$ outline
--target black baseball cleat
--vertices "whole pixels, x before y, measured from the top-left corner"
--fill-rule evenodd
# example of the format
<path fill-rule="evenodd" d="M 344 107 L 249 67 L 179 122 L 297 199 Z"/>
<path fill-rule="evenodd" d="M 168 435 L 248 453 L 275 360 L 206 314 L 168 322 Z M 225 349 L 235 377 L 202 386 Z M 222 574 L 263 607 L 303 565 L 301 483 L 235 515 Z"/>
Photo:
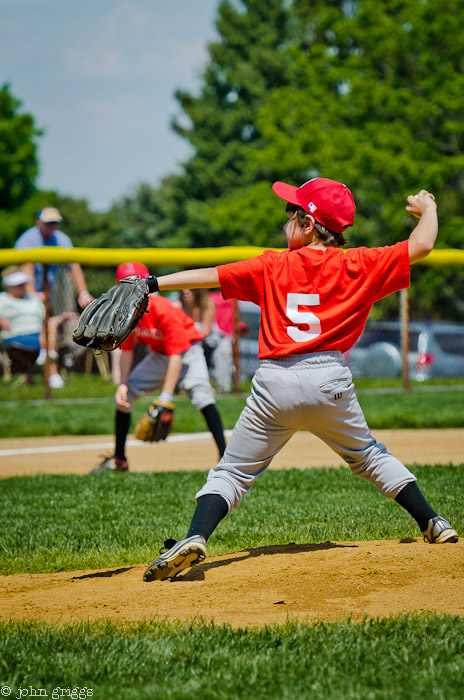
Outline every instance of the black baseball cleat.
<path fill-rule="evenodd" d="M 103 456 L 102 461 L 94 468 L 91 471 L 92 474 L 111 471 L 119 472 L 123 472 L 128 471 L 129 468 L 127 460 L 117 458 L 113 456 Z"/>
<path fill-rule="evenodd" d="M 433 544 L 456 543 L 458 540 L 458 533 L 453 529 L 448 521 L 439 515 L 429 520 L 427 530 L 423 531 L 424 541 Z"/>
<path fill-rule="evenodd" d="M 143 576 L 144 582 L 174 578 L 178 573 L 199 563 L 205 559 L 206 555 L 206 540 L 201 536 L 195 535 L 188 538 L 178 541 L 171 539 L 164 542 L 165 547 L 159 551 L 163 552 L 158 558 L 151 562 Z M 166 547 L 167 551 L 163 551 Z"/>

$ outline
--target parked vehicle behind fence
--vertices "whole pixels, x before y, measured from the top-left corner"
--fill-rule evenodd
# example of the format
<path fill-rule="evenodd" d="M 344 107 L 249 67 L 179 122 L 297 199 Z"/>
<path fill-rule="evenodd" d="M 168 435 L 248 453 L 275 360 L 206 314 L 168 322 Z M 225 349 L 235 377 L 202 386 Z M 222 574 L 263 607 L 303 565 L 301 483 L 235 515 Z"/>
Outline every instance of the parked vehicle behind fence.
<path fill-rule="evenodd" d="M 411 380 L 420 381 L 435 377 L 464 377 L 464 324 L 448 322 L 428 321 L 411 321 L 409 331 L 409 345 L 408 360 L 409 376 Z M 401 325 L 399 321 L 368 322 L 361 337 L 352 349 L 345 354 L 344 358 L 354 377 L 385 378 L 401 377 L 402 371 L 401 334 Z M 259 366 L 258 353 L 258 341 L 260 314 L 260 308 L 250 302 L 239 302 L 240 318 L 248 324 L 250 328 L 248 332 L 240 341 L 241 374 L 243 378 L 251 378 Z"/>
<path fill-rule="evenodd" d="M 408 362 L 409 376 L 412 380 L 421 381 L 435 377 L 464 376 L 464 324 L 433 321 L 410 321 Z M 379 322 L 367 322 L 362 335 L 353 348 L 345 354 L 345 359 L 354 377 L 400 377 L 402 372 L 401 335 L 401 322 Z"/>

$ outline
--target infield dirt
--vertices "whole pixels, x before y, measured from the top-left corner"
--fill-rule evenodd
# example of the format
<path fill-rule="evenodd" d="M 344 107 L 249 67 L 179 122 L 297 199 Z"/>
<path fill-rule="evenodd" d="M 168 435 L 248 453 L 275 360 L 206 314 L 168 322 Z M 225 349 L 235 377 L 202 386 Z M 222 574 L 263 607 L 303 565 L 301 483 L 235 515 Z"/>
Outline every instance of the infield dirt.
<path fill-rule="evenodd" d="M 402 613 L 427 612 L 464 615 L 464 540 L 443 546 L 429 545 L 417 538 L 399 541 L 291 543 L 247 550 L 211 557 L 173 581 L 145 583 L 141 579 L 146 565 L 132 565 L 108 570 L 8 576 L 0 577 L 0 616 L 4 619 L 38 619 L 62 623 L 80 620 L 112 619 L 124 623 L 148 618 L 189 620 L 196 618 L 239 626 L 254 626 L 269 623 L 282 623 L 289 619 L 306 621 L 388 616 Z M 2 477 L 30 473 L 86 473 L 95 462 L 101 449 L 109 440 L 108 436 L 0 440 L 0 473 Z M 464 430 L 423 431 L 376 431 L 375 436 L 406 464 L 463 463 Z M 130 446 L 129 457 L 132 471 L 180 469 L 207 469 L 215 463 L 214 444 L 207 437 L 172 441 L 162 445 Z M 273 462 L 272 468 L 337 466 L 340 460 L 327 448 L 307 433 L 298 433 Z M 159 544 L 155 542 L 153 557 Z"/>

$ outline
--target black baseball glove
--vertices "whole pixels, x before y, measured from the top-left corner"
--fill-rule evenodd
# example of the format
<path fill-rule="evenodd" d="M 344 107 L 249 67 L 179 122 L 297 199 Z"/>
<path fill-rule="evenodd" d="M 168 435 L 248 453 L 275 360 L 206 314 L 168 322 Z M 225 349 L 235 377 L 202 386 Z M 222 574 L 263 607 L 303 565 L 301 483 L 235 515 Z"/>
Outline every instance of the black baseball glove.
<path fill-rule="evenodd" d="M 160 399 L 156 399 L 138 422 L 135 428 L 134 434 L 136 438 L 143 441 L 156 442 L 166 439 L 172 430 L 174 421 L 174 416 L 175 404 L 171 401 L 167 402 Z"/>
<path fill-rule="evenodd" d="M 82 313 L 77 326 L 73 334 L 73 340 L 78 344 L 92 349 L 110 351 L 119 347 L 135 327 L 147 309 L 149 294 L 158 291 L 158 284 L 155 276 L 151 276 L 145 279 L 135 275 L 121 280 L 120 284 L 111 288 L 100 297 L 89 304 Z"/>

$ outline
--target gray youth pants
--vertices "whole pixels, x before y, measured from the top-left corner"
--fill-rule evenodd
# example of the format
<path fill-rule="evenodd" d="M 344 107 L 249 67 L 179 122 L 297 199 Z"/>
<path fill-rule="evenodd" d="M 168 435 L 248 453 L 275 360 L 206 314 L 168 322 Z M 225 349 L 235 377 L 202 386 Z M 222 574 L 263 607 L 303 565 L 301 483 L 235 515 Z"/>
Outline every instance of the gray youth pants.
<path fill-rule="evenodd" d="M 181 373 L 177 387 L 186 391 L 192 403 L 198 411 L 215 402 L 214 396 L 211 385 L 203 349 L 200 343 L 195 343 L 183 354 Z M 128 400 L 131 404 L 131 408 L 124 408 L 118 407 L 119 412 L 130 413 L 136 400 L 141 396 L 159 391 L 163 385 L 169 361 L 169 357 L 165 354 L 149 352 L 143 359 L 130 373 L 128 379 Z"/>
<path fill-rule="evenodd" d="M 263 360 L 253 379 L 253 389 L 235 427 L 223 457 L 217 466 L 210 470 L 206 484 L 196 495 L 197 499 L 206 494 L 219 494 L 227 501 L 230 511 L 239 504 L 246 493 L 296 431 L 306 429 L 322 440 L 346 461 L 353 473 L 373 483 L 384 496 L 395 498 L 405 485 L 416 480 L 415 476 L 381 444 L 371 435 L 355 393 L 350 370 L 342 365 L 342 355 L 338 352 L 321 352 L 273 360 Z"/>

